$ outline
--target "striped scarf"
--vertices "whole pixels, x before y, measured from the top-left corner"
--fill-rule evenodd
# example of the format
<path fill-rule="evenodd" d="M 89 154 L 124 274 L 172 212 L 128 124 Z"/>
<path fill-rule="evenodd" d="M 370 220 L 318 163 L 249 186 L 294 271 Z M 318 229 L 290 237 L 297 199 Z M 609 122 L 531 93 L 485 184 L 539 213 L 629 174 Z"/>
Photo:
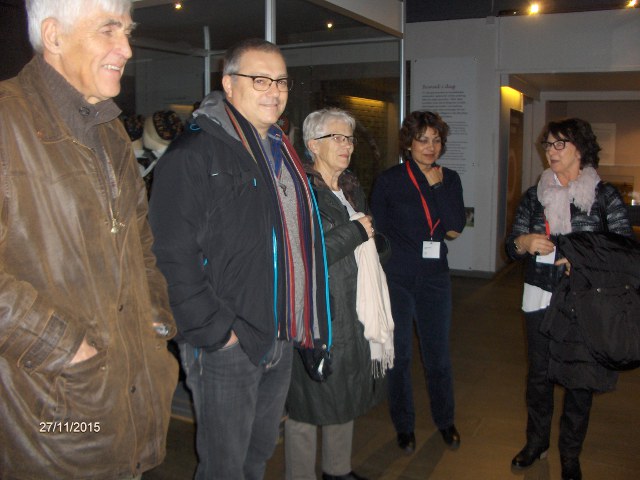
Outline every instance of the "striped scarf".
<path fill-rule="evenodd" d="M 286 224 L 283 207 L 277 190 L 278 184 L 257 130 L 229 103 L 225 100 L 225 108 L 231 122 L 240 140 L 260 170 L 264 179 L 268 179 L 272 211 L 277 212 L 275 223 L 272 234 L 273 238 L 274 270 L 274 303 L 275 327 L 279 338 L 294 339 L 302 347 L 311 348 L 319 334 L 318 327 L 314 320 L 318 319 L 315 295 L 317 288 L 314 273 L 317 267 L 314 253 L 316 238 L 315 232 L 317 227 L 313 213 L 314 209 L 312 194 L 302 165 L 295 151 L 280 128 L 274 125 L 268 131 L 274 159 L 287 169 L 294 182 L 297 202 L 298 222 L 298 232 L 290 232 Z M 304 269 L 304 305 L 302 318 L 296 318 L 295 299 L 294 265 L 292 260 L 291 235 L 299 235 L 301 253 Z"/>

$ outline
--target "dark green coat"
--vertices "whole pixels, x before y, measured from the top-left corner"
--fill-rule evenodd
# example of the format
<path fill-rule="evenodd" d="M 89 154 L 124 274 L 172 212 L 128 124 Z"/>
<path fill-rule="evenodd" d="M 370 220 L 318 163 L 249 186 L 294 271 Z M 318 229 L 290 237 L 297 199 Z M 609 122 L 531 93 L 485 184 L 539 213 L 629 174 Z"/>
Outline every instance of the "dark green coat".
<path fill-rule="evenodd" d="M 340 424 L 350 421 L 363 414 L 384 398 L 386 387 L 382 379 L 373 379 L 368 341 L 364 337 L 364 329 L 357 316 L 356 307 L 357 266 L 354 253 L 355 248 L 364 241 L 360 228 L 350 220 L 346 209 L 328 188 L 315 186 L 314 190 L 321 213 L 329 266 L 329 282 L 333 333 L 332 360 L 332 373 L 326 381 L 319 383 L 310 378 L 298 354 L 294 355 L 292 378 L 287 403 L 289 417 L 296 421 L 317 425 Z M 355 193 L 356 211 L 368 212 L 364 194 L 359 187 Z"/>

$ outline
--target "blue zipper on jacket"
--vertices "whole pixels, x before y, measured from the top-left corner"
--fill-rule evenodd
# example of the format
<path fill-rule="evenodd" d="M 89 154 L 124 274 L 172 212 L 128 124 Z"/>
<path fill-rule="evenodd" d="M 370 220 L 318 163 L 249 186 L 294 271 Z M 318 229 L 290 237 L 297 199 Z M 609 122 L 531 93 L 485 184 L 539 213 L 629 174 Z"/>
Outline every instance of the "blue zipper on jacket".
<path fill-rule="evenodd" d="M 273 259 L 273 275 L 274 293 L 273 300 L 274 322 L 274 341 L 278 342 L 277 341 L 279 332 L 278 331 L 278 307 L 277 303 L 278 295 L 278 246 L 276 234 L 275 227 L 272 227 Z M 261 359 L 261 364 L 266 360 L 268 353 Z"/>
<path fill-rule="evenodd" d="M 325 296 L 327 317 L 328 339 L 327 351 L 329 351 L 332 345 L 332 321 L 330 307 L 329 285 L 328 270 L 328 266 L 325 241 L 320 212 L 315 194 L 309 178 L 307 179 L 314 208 L 318 222 L 321 241 L 325 282 Z"/>
<path fill-rule="evenodd" d="M 278 247 L 276 234 L 274 226 L 272 229 L 273 253 L 274 270 L 274 280 L 273 278 L 274 286 L 274 295 L 273 300 L 274 316 L 275 324 L 274 328 L 275 332 L 275 337 L 277 340 L 278 334 L 278 307 L 277 303 L 278 295 Z"/>

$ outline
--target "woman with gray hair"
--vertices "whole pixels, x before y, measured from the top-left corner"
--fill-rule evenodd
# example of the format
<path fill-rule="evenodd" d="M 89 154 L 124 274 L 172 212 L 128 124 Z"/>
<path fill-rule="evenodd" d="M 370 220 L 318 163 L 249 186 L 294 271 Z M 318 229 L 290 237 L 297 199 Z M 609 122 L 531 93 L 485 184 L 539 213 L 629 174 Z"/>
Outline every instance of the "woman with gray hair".
<path fill-rule="evenodd" d="M 385 396 L 381 381 L 373 376 L 370 349 L 356 311 L 356 293 L 358 269 L 354 250 L 376 234 L 363 191 L 354 175 L 347 170 L 356 142 L 354 135 L 355 119 L 345 111 L 337 109 L 324 109 L 311 113 L 305 120 L 303 126 L 303 138 L 312 160 L 307 169 L 321 215 L 329 266 L 333 343 L 331 351 L 331 375 L 325 378 L 312 378 L 305 368 L 302 358 L 298 357 L 294 360 L 291 384 L 287 401 L 288 417 L 285 426 L 286 479 L 315 479 L 315 462 L 317 427 L 322 427 L 322 480 L 341 479 L 364 479 L 351 470 L 353 420 L 366 412 Z M 349 219 L 355 212 L 364 212 L 364 216 L 356 220 Z"/>

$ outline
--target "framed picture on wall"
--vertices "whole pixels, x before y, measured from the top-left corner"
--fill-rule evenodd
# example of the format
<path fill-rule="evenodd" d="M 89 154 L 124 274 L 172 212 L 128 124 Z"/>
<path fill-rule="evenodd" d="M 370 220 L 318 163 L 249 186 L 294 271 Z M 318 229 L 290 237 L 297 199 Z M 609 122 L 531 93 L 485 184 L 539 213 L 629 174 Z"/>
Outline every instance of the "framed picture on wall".
<path fill-rule="evenodd" d="M 600 160 L 599 164 L 605 166 L 615 166 L 615 154 L 616 132 L 616 123 L 593 123 L 591 124 L 594 134 L 596 135 L 597 141 L 601 148 L 602 149 L 599 154 Z"/>

